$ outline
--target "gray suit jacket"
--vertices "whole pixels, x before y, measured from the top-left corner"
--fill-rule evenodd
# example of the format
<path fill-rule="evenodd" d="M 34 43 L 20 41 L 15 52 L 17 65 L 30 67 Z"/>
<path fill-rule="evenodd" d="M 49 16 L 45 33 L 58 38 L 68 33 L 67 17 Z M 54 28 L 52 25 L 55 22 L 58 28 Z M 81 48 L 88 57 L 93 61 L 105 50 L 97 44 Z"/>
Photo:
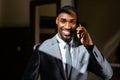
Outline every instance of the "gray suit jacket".
<path fill-rule="evenodd" d="M 62 58 L 61 55 L 57 39 L 56 40 L 56 36 L 54 36 L 54 37 L 45 41 L 40 45 L 36 45 L 34 48 L 34 53 L 30 60 L 23 77 L 22 79 L 25 80 L 37 80 L 38 76 L 39 73 L 41 77 L 41 80 L 87 80 L 88 73 L 89 71 L 94 73 L 99 76 L 104 80 L 109 80 L 112 76 L 112 70 L 110 65 L 107 61 L 103 55 L 102 56 L 99 50 L 98 50 L 96 46 L 88 47 L 82 46 L 84 45 L 78 45 L 78 43 L 75 47 L 74 64 L 69 66 L 72 66 L 72 69 L 71 69 L 69 78 L 67 79 L 63 66 Z"/>

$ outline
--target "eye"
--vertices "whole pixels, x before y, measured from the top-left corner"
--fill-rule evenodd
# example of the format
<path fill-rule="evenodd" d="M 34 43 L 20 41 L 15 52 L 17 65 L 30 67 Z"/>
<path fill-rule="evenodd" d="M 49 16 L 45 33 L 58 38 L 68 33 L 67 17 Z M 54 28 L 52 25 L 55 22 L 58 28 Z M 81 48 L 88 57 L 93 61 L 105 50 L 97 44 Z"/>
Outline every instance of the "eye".
<path fill-rule="evenodd" d="M 65 23 L 66 21 L 66 19 L 61 19 L 60 21 L 61 23 Z"/>
<path fill-rule="evenodd" d="M 70 20 L 71 25 L 72 24 L 76 24 L 76 20 Z"/>

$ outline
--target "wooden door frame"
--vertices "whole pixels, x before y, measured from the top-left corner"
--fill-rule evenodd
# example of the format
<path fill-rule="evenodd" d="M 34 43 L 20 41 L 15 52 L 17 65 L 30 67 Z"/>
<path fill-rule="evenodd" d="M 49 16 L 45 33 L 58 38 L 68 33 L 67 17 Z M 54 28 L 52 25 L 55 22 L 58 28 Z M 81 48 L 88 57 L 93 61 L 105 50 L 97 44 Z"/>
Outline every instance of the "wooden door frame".
<path fill-rule="evenodd" d="M 35 41 L 34 36 L 35 38 L 35 14 L 36 6 L 44 5 L 48 4 L 52 4 L 55 3 L 56 5 L 56 14 L 60 8 L 61 2 L 60 0 L 33 0 L 31 1 L 30 2 L 30 24 L 31 32 L 34 34 L 31 35 L 33 40 L 32 39 L 33 43 L 34 46 Z"/>

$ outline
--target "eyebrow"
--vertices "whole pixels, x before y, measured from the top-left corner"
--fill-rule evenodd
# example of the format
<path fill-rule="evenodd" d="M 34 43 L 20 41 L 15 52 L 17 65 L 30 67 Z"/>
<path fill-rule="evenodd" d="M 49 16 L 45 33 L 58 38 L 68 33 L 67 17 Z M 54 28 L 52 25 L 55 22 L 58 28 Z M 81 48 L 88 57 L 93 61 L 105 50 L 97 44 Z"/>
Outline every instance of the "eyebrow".
<path fill-rule="evenodd" d="M 65 18 L 59 18 L 62 19 L 68 20 Z M 72 20 L 78 20 L 76 19 L 69 19 Z"/>

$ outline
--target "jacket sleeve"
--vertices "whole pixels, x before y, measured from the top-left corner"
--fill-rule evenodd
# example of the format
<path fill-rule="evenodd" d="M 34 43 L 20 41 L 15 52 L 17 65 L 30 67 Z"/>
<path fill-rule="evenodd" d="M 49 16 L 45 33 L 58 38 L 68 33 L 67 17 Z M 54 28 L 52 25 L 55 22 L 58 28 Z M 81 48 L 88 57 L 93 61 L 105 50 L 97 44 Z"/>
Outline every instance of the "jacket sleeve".
<path fill-rule="evenodd" d="M 40 61 L 40 57 L 38 51 L 38 49 L 39 45 L 35 45 L 34 48 L 33 53 L 28 63 L 22 78 L 22 80 L 37 80 L 38 79 L 39 69 Z"/>
<path fill-rule="evenodd" d="M 87 47 L 87 49 L 90 54 L 90 60 L 88 69 L 92 72 L 99 76 L 104 80 L 108 80 L 112 77 L 113 73 L 111 66 L 106 59 L 94 44 L 93 46 L 91 46 Z"/>

